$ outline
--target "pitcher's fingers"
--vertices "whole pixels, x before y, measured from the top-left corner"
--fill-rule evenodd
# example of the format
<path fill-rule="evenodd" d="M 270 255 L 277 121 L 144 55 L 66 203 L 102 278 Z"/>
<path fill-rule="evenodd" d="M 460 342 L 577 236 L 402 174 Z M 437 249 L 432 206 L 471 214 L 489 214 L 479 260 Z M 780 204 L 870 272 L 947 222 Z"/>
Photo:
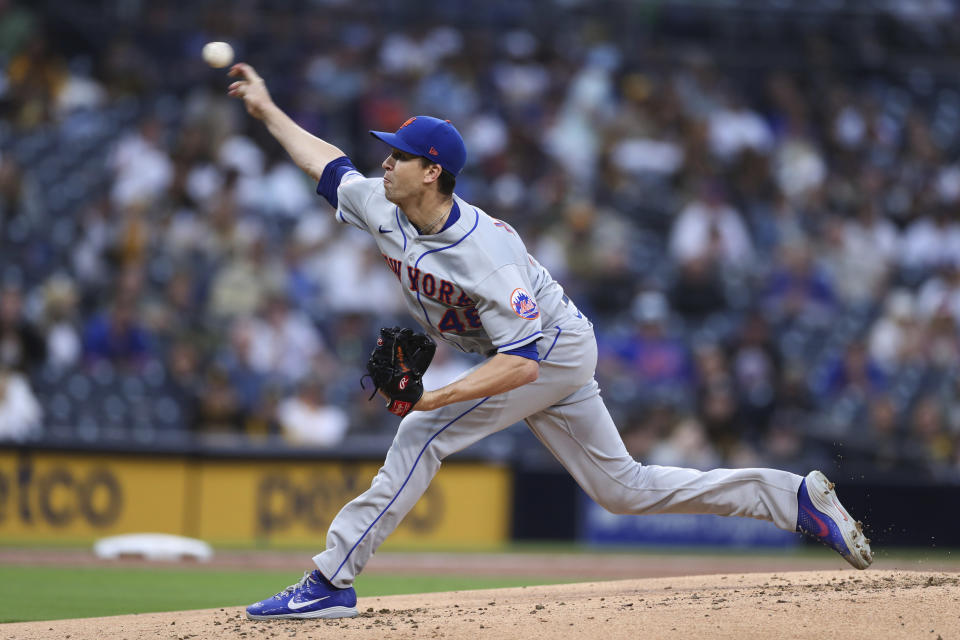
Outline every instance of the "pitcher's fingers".
<path fill-rule="evenodd" d="M 242 63 L 238 63 L 233 65 L 228 73 L 228 76 L 237 77 L 242 75 L 243 79 L 251 82 L 260 79 L 259 76 L 250 64 Z"/>

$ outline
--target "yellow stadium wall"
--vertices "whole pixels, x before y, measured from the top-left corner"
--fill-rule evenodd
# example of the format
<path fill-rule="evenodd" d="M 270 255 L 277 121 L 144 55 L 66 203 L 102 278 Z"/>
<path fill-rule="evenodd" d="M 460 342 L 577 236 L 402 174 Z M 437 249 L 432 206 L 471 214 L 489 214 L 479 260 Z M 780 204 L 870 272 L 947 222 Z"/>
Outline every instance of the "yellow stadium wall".
<path fill-rule="evenodd" d="M 196 537 L 215 544 L 273 546 L 321 546 L 330 521 L 344 504 L 367 488 L 379 468 L 378 463 L 265 459 L 241 460 L 178 456 L 149 457 L 140 455 L 0 450 L 0 542 L 87 542 L 105 536 L 138 532 L 158 532 Z M 384 546 L 493 547 L 506 541 L 510 532 L 512 478 L 508 467 L 466 462 L 444 464 L 431 487 Z"/>

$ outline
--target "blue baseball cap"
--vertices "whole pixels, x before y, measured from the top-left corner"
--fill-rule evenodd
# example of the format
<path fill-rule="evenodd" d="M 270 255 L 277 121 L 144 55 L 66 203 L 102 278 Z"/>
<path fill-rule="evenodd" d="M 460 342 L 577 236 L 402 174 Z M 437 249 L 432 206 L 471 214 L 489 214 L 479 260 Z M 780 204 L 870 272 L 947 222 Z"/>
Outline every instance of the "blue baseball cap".
<path fill-rule="evenodd" d="M 420 156 L 440 165 L 445 170 L 457 176 L 464 166 L 466 158 L 466 148 L 460 133 L 449 121 L 427 116 L 414 116 L 405 121 L 395 133 L 369 131 L 373 136 L 394 148 L 413 155 Z"/>

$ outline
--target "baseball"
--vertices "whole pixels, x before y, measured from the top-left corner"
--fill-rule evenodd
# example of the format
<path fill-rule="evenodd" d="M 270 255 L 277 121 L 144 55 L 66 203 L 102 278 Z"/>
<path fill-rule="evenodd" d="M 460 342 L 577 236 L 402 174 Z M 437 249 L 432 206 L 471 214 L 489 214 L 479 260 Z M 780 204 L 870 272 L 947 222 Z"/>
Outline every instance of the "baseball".
<path fill-rule="evenodd" d="M 232 47 L 228 42 L 209 42 L 203 47 L 202 56 L 205 62 L 212 67 L 217 68 L 222 68 L 230 65 L 233 60 L 234 54 Z"/>

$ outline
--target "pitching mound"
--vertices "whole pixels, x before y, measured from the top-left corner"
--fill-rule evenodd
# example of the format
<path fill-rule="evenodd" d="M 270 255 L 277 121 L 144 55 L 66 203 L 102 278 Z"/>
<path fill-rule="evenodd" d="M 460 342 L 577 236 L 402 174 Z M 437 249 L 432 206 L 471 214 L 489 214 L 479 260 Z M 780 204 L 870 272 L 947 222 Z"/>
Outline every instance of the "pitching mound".
<path fill-rule="evenodd" d="M 286 637 L 372 640 L 382 638 L 446 638 L 452 640 L 517 638 L 532 639 L 581 637 L 608 640 L 650 638 L 724 638 L 749 639 L 829 637 L 882 639 L 923 638 L 934 640 L 960 637 L 960 578 L 956 574 L 897 571 L 820 571 L 694 576 L 367 598 L 361 598 L 359 618 L 328 621 L 250 621 L 236 608 L 0 625 L 0 639 L 25 640 L 44 638 L 178 640 L 212 638 L 253 640 Z"/>

